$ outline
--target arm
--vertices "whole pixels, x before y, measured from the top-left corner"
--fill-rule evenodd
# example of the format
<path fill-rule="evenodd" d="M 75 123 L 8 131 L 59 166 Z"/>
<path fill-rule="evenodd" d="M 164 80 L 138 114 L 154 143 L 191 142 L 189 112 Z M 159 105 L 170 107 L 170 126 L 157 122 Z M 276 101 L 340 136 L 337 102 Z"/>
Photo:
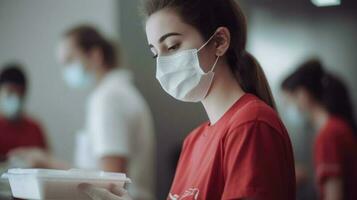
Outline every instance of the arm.
<path fill-rule="evenodd" d="M 60 169 L 69 169 L 70 165 L 67 163 L 63 161 L 61 161 L 57 159 L 49 152 L 41 148 L 35 147 L 21 147 L 13 150 L 8 153 L 8 157 L 11 163 L 11 161 L 21 160 L 31 167 L 36 168 L 41 168 Z"/>
<path fill-rule="evenodd" d="M 343 198 L 343 186 L 342 179 L 339 177 L 335 177 L 327 179 L 323 186 L 323 191 L 325 198 L 325 200 L 342 200 Z"/>
<path fill-rule="evenodd" d="M 127 160 L 125 157 L 119 156 L 105 156 L 100 159 L 100 166 L 102 170 L 112 172 L 116 172 L 127 173 Z"/>
<path fill-rule="evenodd" d="M 321 189 L 321 193 L 325 200 L 343 200 L 343 174 L 342 161 L 343 147 L 339 141 L 339 138 L 335 138 L 335 134 L 326 134 L 320 136 L 317 140 L 315 148 L 315 164 L 317 177 L 316 177 Z"/>
<path fill-rule="evenodd" d="M 306 167 L 305 164 L 301 163 L 296 163 L 295 166 L 296 182 L 297 187 L 303 186 L 306 182 L 308 179 L 308 172 Z"/>
<path fill-rule="evenodd" d="M 38 142 L 39 142 L 38 147 L 43 149 L 44 150 L 49 152 L 50 151 L 50 147 L 48 141 L 47 136 L 44 130 L 41 125 L 37 124 L 36 126 L 38 137 L 39 137 Z"/>
<path fill-rule="evenodd" d="M 284 143 L 284 140 L 276 130 L 263 122 L 252 122 L 240 126 L 232 130 L 225 140 L 224 147 L 224 153 L 225 157 L 223 163 L 225 182 L 224 190 L 222 196 L 222 200 L 242 199 L 257 200 L 268 200 L 287 199 L 294 196 L 295 178 L 294 180 L 293 161 L 290 156 L 291 150 L 287 149 Z"/>
<path fill-rule="evenodd" d="M 93 200 L 132 200 L 132 199 L 126 190 L 123 188 L 116 187 L 115 185 L 111 185 L 109 189 L 97 188 L 92 185 L 84 183 L 79 185 L 78 188 L 79 191 L 88 197 Z"/>
<path fill-rule="evenodd" d="M 125 101 L 125 97 L 121 99 L 121 102 L 117 103 L 117 96 L 106 95 L 98 99 L 92 110 L 91 116 L 90 127 L 90 131 L 93 135 L 93 147 L 95 155 L 99 160 L 99 166 L 101 170 L 105 171 L 126 173 L 130 151 L 130 139 L 131 135 L 130 122 L 127 118 L 130 118 L 130 113 L 128 113 L 127 106 L 124 105 Z"/>
<path fill-rule="evenodd" d="M 50 145 L 48 140 L 46 136 L 48 135 L 46 133 L 40 124 L 36 124 L 36 128 L 38 133 L 39 139 L 38 138 L 39 144 L 38 149 L 36 148 L 32 148 L 25 150 L 25 152 L 27 151 L 30 156 L 32 151 L 33 159 L 33 163 L 34 161 L 33 167 L 39 168 L 60 169 L 69 169 L 71 168 L 70 164 L 55 157 L 51 151 Z"/>

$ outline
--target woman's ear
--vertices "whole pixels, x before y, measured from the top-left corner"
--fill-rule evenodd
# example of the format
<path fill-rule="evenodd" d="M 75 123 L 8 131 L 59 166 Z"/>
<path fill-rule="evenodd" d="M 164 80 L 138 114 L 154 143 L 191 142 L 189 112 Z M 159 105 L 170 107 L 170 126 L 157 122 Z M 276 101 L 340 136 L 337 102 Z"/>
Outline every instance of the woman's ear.
<path fill-rule="evenodd" d="M 220 57 L 224 55 L 227 51 L 230 45 L 230 31 L 225 27 L 220 27 L 216 30 L 214 38 L 216 51 L 216 56 L 220 56 Z"/>

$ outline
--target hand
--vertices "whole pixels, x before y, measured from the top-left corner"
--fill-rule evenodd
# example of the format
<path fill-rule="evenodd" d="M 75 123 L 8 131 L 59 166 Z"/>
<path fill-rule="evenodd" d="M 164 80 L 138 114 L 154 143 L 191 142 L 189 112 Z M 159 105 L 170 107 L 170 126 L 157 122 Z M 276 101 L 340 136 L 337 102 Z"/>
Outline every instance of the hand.
<path fill-rule="evenodd" d="M 7 156 L 8 156 L 10 163 L 11 164 L 15 165 L 15 167 L 43 167 L 51 158 L 50 154 L 44 150 L 36 147 L 21 147 L 13 150 L 9 152 Z M 22 165 L 24 165 L 24 166 L 20 166 Z"/>
<path fill-rule="evenodd" d="M 309 176 L 307 168 L 304 165 L 300 164 L 296 164 L 295 167 L 296 181 L 296 185 L 299 187 L 305 184 L 308 180 Z"/>
<path fill-rule="evenodd" d="M 50 153 L 45 150 L 42 149 L 37 147 L 21 147 L 13 150 L 8 153 L 7 156 L 9 159 L 10 165 L 13 165 L 13 167 L 22 167 L 43 168 L 64 169 L 69 169 L 70 167 L 67 163 L 54 158 Z"/>
<path fill-rule="evenodd" d="M 128 193 L 124 188 L 120 187 L 116 187 L 115 185 L 111 185 L 109 190 L 102 188 L 95 187 L 92 185 L 85 183 L 78 185 L 78 189 L 84 194 L 88 197 L 93 200 L 132 200 Z"/>

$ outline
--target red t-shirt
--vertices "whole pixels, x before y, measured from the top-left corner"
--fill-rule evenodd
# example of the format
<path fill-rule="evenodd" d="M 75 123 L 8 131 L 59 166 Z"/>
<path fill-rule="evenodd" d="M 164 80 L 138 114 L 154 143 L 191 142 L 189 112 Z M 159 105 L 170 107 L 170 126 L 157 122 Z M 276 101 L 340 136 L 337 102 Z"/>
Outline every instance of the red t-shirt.
<path fill-rule="evenodd" d="M 275 111 L 255 96 L 250 94 L 246 94 L 237 101 L 224 115 L 220 120 L 213 125 L 205 123 L 193 131 L 185 140 L 173 183 L 168 198 L 170 200 L 192 199 L 207 200 L 214 200 L 218 199 L 227 200 L 239 199 L 249 197 L 260 200 L 295 200 L 295 177 L 294 162 L 292 148 L 287 132 Z"/>
<path fill-rule="evenodd" d="M 322 187 L 328 178 L 337 177 L 341 177 L 343 181 L 344 199 L 347 200 L 357 200 L 357 138 L 354 137 L 352 129 L 343 119 L 333 116 L 328 119 L 326 124 L 319 132 L 314 145 L 314 159 L 316 175 L 316 179 L 320 193 L 320 199 L 324 199 Z"/>
<path fill-rule="evenodd" d="M 38 147 L 46 149 L 47 147 L 45 136 L 39 124 L 34 121 L 30 119 L 25 117 L 19 121 L 14 122 L 10 122 L 2 117 L 0 115 L 0 159 L 6 159 L 6 156 L 9 151 L 15 149 L 19 147 Z"/>

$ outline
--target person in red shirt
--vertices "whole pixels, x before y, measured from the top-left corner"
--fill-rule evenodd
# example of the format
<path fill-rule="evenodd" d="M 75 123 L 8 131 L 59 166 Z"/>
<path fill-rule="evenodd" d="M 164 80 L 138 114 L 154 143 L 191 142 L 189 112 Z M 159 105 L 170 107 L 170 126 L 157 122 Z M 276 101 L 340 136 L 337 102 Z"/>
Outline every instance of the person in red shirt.
<path fill-rule="evenodd" d="M 295 176 L 293 152 L 288 134 L 276 111 L 274 101 L 267 81 L 263 71 L 254 57 L 246 51 L 247 28 L 244 14 L 235 0 L 189 0 L 147 0 L 145 7 L 147 16 L 146 21 L 146 33 L 149 45 L 157 64 L 156 77 L 165 91 L 176 99 L 187 102 L 201 102 L 207 113 L 209 122 L 204 123 L 186 137 L 176 171 L 175 176 L 167 200 L 205 199 L 214 200 L 252 199 L 261 200 L 295 200 Z M 83 185 L 79 188 L 93 199 L 130 199 L 128 193 L 114 189 L 110 192 L 88 185 Z"/>
<path fill-rule="evenodd" d="M 8 160 L 10 154 L 12 154 L 20 149 L 27 148 L 38 148 L 43 150 L 47 150 L 47 144 L 44 133 L 39 123 L 26 115 L 23 108 L 24 105 L 27 87 L 27 81 L 24 73 L 19 64 L 7 64 L 0 74 L 0 157 L 2 162 Z"/>
<path fill-rule="evenodd" d="M 353 108 L 348 91 L 344 83 L 337 77 L 326 71 L 319 60 L 313 59 L 301 65 L 298 69 L 285 79 L 282 84 L 282 88 L 286 93 L 291 101 L 296 104 L 302 115 L 306 117 L 308 121 L 310 121 L 317 131 L 317 135 L 314 142 L 314 151 L 313 155 L 314 159 L 316 184 L 318 185 L 320 199 L 327 200 L 353 200 L 357 199 L 357 192 L 356 188 L 357 184 L 357 127 L 354 115 Z"/>

